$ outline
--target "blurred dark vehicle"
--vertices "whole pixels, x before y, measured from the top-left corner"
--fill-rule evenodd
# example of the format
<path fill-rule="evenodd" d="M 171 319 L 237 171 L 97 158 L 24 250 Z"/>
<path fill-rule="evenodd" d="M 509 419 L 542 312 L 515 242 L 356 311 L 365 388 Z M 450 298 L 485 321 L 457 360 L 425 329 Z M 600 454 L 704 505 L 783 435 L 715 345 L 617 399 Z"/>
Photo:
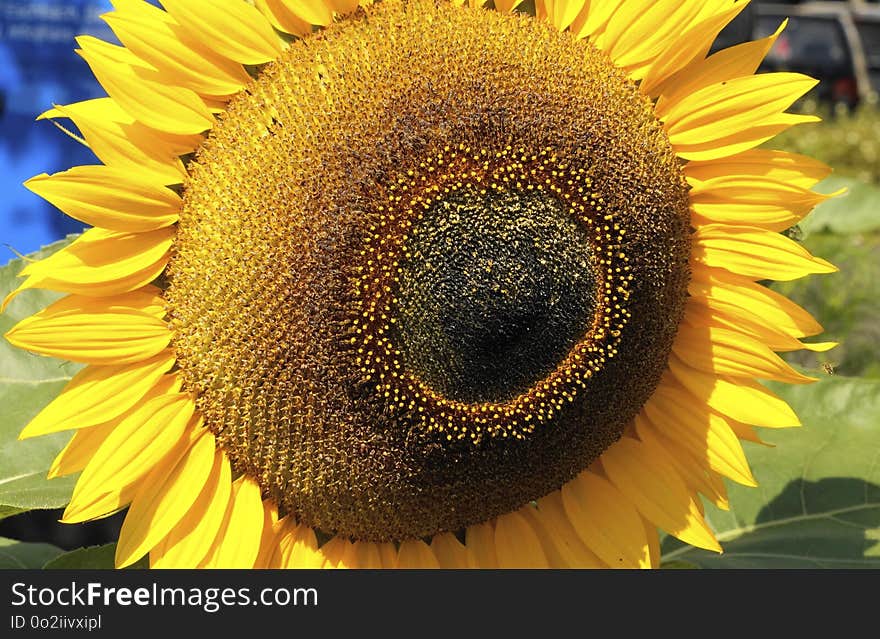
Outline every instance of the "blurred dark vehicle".
<path fill-rule="evenodd" d="M 812 1 L 795 3 L 771 2 L 752 2 L 720 35 L 712 50 L 771 35 L 788 18 L 788 24 L 761 66 L 761 71 L 789 71 L 807 74 L 820 80 L 813 96 L 822 101 L 853 107 L 873 93 L 880 91 L 880 3 L 855 1 Z"/>

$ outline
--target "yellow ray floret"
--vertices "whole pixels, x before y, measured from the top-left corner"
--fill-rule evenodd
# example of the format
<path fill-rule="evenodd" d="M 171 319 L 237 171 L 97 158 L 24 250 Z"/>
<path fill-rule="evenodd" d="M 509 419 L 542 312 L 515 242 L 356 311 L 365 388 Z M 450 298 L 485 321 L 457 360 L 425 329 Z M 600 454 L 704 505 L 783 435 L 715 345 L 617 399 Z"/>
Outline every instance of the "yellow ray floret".
<path fill-rule="evenodd" d="M 549 565 L 539 538 L 529 520 L 517 512 L 513 512 L 497 517 L 495 525 L 495 545 L 499 568 L 548 568 Z"/>
<path fill-rule="evenodd" d="M 606 479 L 590 471 L 586 471 L 562 487 L 562 499 L 566 513 L 583 542 L 611 568 L 634 568 L 651 566 L 648 550 L 648 540 L 638 512 L 624 495 Z"/>
<path fill-rule="evenodd" d="M 529 518 L 539 535 L 549 562 L 552 568 L 563 568 L 575 566 L 586 568 L 602 568 L 607 566 L 581 539 L 570 522 L 564 508 L 561 491 L 558 490 L 538 500 L 536 509 L 529 505 L 520 509 L 520 513 Z"/>
<path fill-rule="evenodd" d="M 748 424 L 772 428 L 783 428 L 802 425 L 789 405 L 764 386 L 747 378 L 729 378 L 699 371 L 682 362 L 676 355 L 672 354 L 669 361 L 670 371 L 679 382 L 698 400 L 706 402 L 709 406 L 721 413 L 734 419 Z"/>
<path fill-rule="evenodd" d="M 749 377 L 791 383 L 810 383 L 816 380 L 799 373 L 778 356 L 765 344 L 738 331 L 715 326 L 694 326 L 686 320 L 681 326 L 672 351 L 693 368 L 710 373 L 735 377 Z"/>
<path fill-rule="evenodd" d="M 696 504 L 700 507 L 700 503 L 696 498 L 699 492 L 717 507 L 723 510 L 729 509 L 724 485 L 711 470 L 705 451 L 694 454 L 693 448 L 676 441 L 671 435 L 672 431 L 656 426 L 643 411 L 634 420 L 634 429 L 638 438 L 651 454 L 675 470 L 685 483 Z"/>
<path fill-rule="evenodd" d="M 707 58 L 699 57 L 662 81 L 656 87 L 649 84 L 642 90 L 658 99 L 654 110 L 660 118 L 664 117 L 670 107 L 680 102 L 683 98 L 711 85 L 753 75 L 787 24 L 783 22 L 776 32 L 765 38 L 733 46 L 717 52 Z"/>
<path fill-rule="evenodd" d="M 673 470 L 651 455 L 649 449 L 635 439 L 624 437 L 602 454 L 602 464 L 612 482 L 638 509 L 641 513 L 655 524 L 685 542 L 695 546 L 720 552 L 721 548 L 705 521 L 681 478 Z"/>
<path fill-rule="evenodd" d="M 16 296 L 24 290 L 32 288 L 50 289 L 90 297 L 102 297 L 118 295 L 142 289 L 160 275 L 168 262 L 170 249 L 175 233 L 173 229 L 161 229 L 144 233 L 124 233 L 95 228 L 85 232 L 71 244 L 40 261 L 31 263 L 20 272 L 19 276 L 27 276 L 26 280 L 4 299 L 0 311 Z"/>
<path fill-rule="evenodd" d="M 492 522 L 485 522 L 485 523 L 469 526 L 466 531 L 466 546 L 468 551 L 471 555 L 475 565 L 481 568 L 498 568 L 499 566 L 495 545 L 494 526 Z"/>
<path fill-rule="evenodd" d="M 117 420 L 113 431 L 94 452 L 93 456 L 78 480 L 69 504 L 64 514 L 63 522 L 76 522 L 94 519 L 125 505 L 129 501 L 138 482 L 150 473 L 155 463 L 179 447 L 185 434 L 192 429 L 193 406 L 187 395 L 170 393 L 152 399 L 130 411 Z"/>
<path fill-rule="evenodd" d="M 676 31 L 677 38 L 645 71 L 639 87 L 642 92 L 655 98 L 663 93 L 667 85 L 674 83 L 679 77 L 680 73 L 694 61 L 703 59 L 719 31 L 736 17 L 746 6 L 748 2 L 738 2 L 731 6 L 730 3 L 719 3 L 707 10 L 712 3 L 703 3 L 704 9 L 697 13 L 694 20 Z"/>
<path fill-rule="evenodd" d="M 116 11 L 101 16 L 125 47 L 142 60 L 156 69 L 172 83 L 189 89 L 203 96 L 228 97 L 238 92 L 250 81 L 250 77 L 241 64 L 234 62 L 228 57 L 217 53 L 203 43 L 197 34 L 192 34 L 168 13 L 141 0 L 113 0 Z"/>
<path fill-rule="evenodd" d="M 291 9 L 286 6 L 288 4 L 283 0 L 255 0 L 254 4 L 263 14 L 276 30 L 296 36 L 303 37 L 312 31 L 312 24 L 296 15 Z"/>
<path fill-rule="evenodd" d="M 169 226 L 177 221 L 182 204 L 179 196 L 161 183 L 150 181 L 150 176 L 133 167 L 119 168 L 102 165 L 80 166 L 52 175 L 42 174 L 25 181 L 25 186 L 51 203 L 68 215 L 89 225 L 122 232 L 145 232 Z"/>
<path fill-rule="evenodd" d="M 440 568 L 439 563 L 428 545 L 423 541 L 410 539 L 402 542 L 398 550 L 397 568 L 404 569 L 421 569 Z"/>
<path fill-rule="evenodd" d="M 252 568 L 258 556 L 262 536 L 263 508 L 258 484 L 251 477 L 241 476 L 234 482 L 229 502 L 222 521 L 211 546 L 212 550 L 205 559 L 204 566 L 211 568 Z"/>
<path fill-rule="evenodd" d="M 431 542 L 431 548 L 438 561 L 440 568 L 447 569 L 466 569 L 474 567 L 466 548 L 453 534 L 447 532 L 441 534 L 435 535 Z M 381 558 L 379 555 L 379 563 L 381 563 Z M 378 557 L 378 549 L 376 551 Z"/>
<path fill-rule="evenodd" d="M 109 365 L 139 362 L 158 354 L 168 346 L 171 334 L 165 322 L 156 315 L 156 295 L 139 291 L 112 297 L 94 298 L 72 295 L 64 298 L 18 324 L 5 335 L 13 345 L 42 354 L 88 364 Z"/>
<path fill-rule="evenodd" d="M 60 394 L 29 422 L 19 435 L 20 439 L 72 429 L 86 428 L 112 420 L 124 413 L 150 394 L 160 379 L 171 367 L 175 361 L 174 355 L 166 350 L 147 360 L 120 366 L 88 366 L 74 376 Z"/>
<path fill-rule="evenodd" d="M 117 567 L 124 567 L 136 561 L 150 550 L 175 527 L 196 500 L 214 465 L 215 446 L 214 435 L 197 425 L 193 428 L 192 443 L 188 442 L 181 454 L 171 454 L 157 464 L 150 474 L 146 476 L 133 500 L 121 530 L 117 547 L 115 561 Z"/>
<path fill-rule="evenodd" d="M 713 84 L 688 95 L 672 106 L 662 118 L 671 144 L 679 156 L 688 160 L 706 160 L 728 156 L 753 148 L 792 124 L 815 120 L 810 117 L 783 113 L 793 102 L 814 87 L 818 81 L 803 75 L 794 73 L 769 73 L 760 75 L 743 77 Z"/>
<path fill-rule="evenodd" d="M 203 100 L 192 90 L 163 83 L 160 75 L 154 70 L 145 66 L 126 49 L 105 43 L 89 36 L 82 36 L 76 39 L 80 47 L 77 51 L 85 60 L 95 76 L 111 98 L 131 116 L 150 127 L 169 133 L 180 135 L 200 134 L 212 128 L 214 124 L 213 116 Z"/>
<path fill-rule="evenodd" d="M 199 567 L 203 565 L 203 561 L 210 552 L 226 513 L 230 500 L 232 481 L 231 468 L 225 452 L 219 447 L 215 452 L 213 465 L 209 476 L 192 506 L 165 538 L 160 541 L 150 552 L 150 564 L 152 568 L 168 568 Z"/>
<path fill-rule="evenodd" d="M 798 243 L 780 234 L 756 227 L 715 224 L 705 224 L 698 228 L 694 237 L 693 261 L 698 265 L 706 265 L 725 269 L 733 273 L 754 279 L 772 279 L 782 281 L 794 280 L 810 274 L 832 273 L 839 270 L 824 259 L 813 256 Z"/>
<path fill-rule="evenodd" d="M 127 114 L 110 98 L 98 98 L 66 105 L 58 105 L 40 115 L 37 119 L 48 119 L 67 132 L 62 126 L 54 122 L 58 118 L 68 118 L 76 125 L 90 150 L 108 167 L 120 171 L 128 169 L 128 177 L 137 176 L 137 181 L 152 185 L 173 185 L 182 183 L 187 173 L 178 155 L 182 151 L 169 140 L 162 139 L 151 129 L 136 121 Z M 59 194 L 63 199 L 67 194 Z"/>
<path fill-rule="evenodd" d="M 264 16 L 253 6 L 238 0 L 215 0 L 210 3 L 195 3 L 178 0 L 168 0 L 162 3 L 165 8 L 178 23 L 185 26 L 196 38 L 222 56 L 240 63 L 253 65 L 273 61 L 281 51 L 281 42 Z"/>
<path fill-rule="evenodd" d="M 670 382 L 659 388 L 645 406 L 645 415 L 650 421 L 650 426 L 664 437 L 675 441 L 677 445 L 688 449 L 694 456 L 704 458 L 706 467 L 739 483 L 750 486 L 757 485 L 740 444 L 730 425 L 730 421 L 703 404 L 694 402 L 685 390 Z"/>

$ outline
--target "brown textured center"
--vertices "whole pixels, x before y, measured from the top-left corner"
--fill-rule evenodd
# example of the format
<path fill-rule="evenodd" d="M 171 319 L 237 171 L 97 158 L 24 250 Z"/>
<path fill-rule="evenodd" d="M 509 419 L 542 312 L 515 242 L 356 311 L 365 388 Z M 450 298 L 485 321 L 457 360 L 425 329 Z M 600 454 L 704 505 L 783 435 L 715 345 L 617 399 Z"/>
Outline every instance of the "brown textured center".
<path fill-rule="evenodd" d="M 417 0 L 387 0 L 292 46 L 231 104 L 193 161 L 166 291 L 184 386 L 196 394 L 198 408 L 239 472 L 251 474 L 285 511 L 327 533 L 378 541 L 422 537 L 484 521 L 556 490 L 603 453 L 650 396 L 663 370 L 683 310 L 690 249 L 687 194 L 678 163 L 647 99 L 601 52 L 532 18 Z"/>

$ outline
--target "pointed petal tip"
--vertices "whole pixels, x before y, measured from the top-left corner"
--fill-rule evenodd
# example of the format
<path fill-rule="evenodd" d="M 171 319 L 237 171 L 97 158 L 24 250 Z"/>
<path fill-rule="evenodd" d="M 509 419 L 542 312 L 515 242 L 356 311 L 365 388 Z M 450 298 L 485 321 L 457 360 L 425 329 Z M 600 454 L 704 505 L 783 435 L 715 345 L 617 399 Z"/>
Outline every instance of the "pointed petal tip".
<path fill-rule="evenodd" d="M 23 286 L 20 286 L 14 290 L 7 295 L 0 304 L 0 313 L 4 313 L 7 307 L 12 300 L 23 290 L 25 290 Z M 3 336 L 8 338 L 8 335 L 12 333 L 14 329 L 14 327 Z"/>

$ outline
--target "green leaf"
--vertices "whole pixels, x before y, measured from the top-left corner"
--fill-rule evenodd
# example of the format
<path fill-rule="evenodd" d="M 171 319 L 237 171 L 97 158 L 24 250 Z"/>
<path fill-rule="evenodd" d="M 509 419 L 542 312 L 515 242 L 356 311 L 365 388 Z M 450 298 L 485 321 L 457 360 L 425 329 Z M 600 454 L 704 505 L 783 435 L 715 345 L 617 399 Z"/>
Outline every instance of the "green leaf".
<path fill-rule="evenodd" d="M 823 193 L 831 193 L 843 188 L 847 188 L 847 193 L 823 202 L 806 218 L 798 225 L 805 236 L 824 230 L 839 234 L 849 234 L 862 233 L 880 229 L 880 217 L 877 213 L 880 200 L 880 187 L 851 178 L 832 176 L 817 185 L 816 190 Z"/>
<path fill-rule="evenodd" d="M 29 353 L 13 346 L 4 339 L 0 339 L 0 417 L 0 505 L 25 510 L 36 508 L 55 508 L 63 506 L 68 502 L 74 481 L 74 477 L 46 480 L 46 473 L 53 459 L 69 439 L 69 433 L 62 433 L 21 441 L 17 441 L 18 434 L 31 419 L 60 392 L 70 378 L 80 369 L 80 365 Z M 55 292 L 36 290 L 27 290 L 14 298 L 0 318 L 0 334 L 4 334 L 20 320 L 33 314 L 61 296 Z M 21 281 L 17 276 L 28 260 L 42 259 L 70 243 L 72 237 L 53 244 L 24 259 L 16 259 L 0 269 L 0 300 L 16 288 Z"/>
<path fill-rule="evenodd" d="M 17 514 L 24 511 L 23 509 L 7 506 L 0 505 L 0 521 L 6 518 Z"/>
<path fill-rule="evenodd" d="M 37 569 L 65 551 L 53 545 L 42 543 L 28 543 L 6 538 L 0 537 L 0 569 Z"/>
<path fill-rule="evenodd" d="M 45 564 L 44 568 L 49 569 L 113 569 L 116 544 L 110 543 L 104 545 L 80 548 L 57 556 L 53 558 Z"/>
<path fill-rule="evenodd" d="M 44 568 L 49 569 L 115 569 L 115 562 L 116 542 L 103 545 L 81 548 L 65 553 L 54 558 L 45 564 Z M 149 569 L 148 555 L 146 555 L 130 566 L 125 569 Z"/>
<path fill-rule="evenodd" d="M 705 568 L 880 568 L 880 427 L 880 380 L 844 378 L 830 375 L 817 384 L 801 386 L 772 385 L 773 390 L 783 397 L 796 409 L 804 427 L 779 430 L 761 429 L 761 436 L 776 447 L 743 443 L 760 487 L 749 488 L 729 483 L 730 512 L 707 506 L 707 517 L 725 551 L 720 555 L 686 546 L 669 536 L 663 543 L 663 563 L 684 561 Z"/>

